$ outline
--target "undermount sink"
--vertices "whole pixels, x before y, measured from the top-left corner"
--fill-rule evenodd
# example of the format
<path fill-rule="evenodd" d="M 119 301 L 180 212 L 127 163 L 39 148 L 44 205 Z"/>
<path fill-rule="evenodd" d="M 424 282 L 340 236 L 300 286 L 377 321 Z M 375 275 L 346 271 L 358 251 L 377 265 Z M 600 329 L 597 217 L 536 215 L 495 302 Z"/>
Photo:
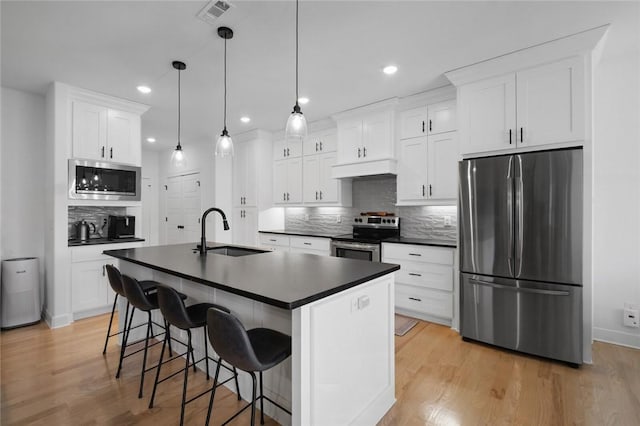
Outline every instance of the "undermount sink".
<path fill-rule="evenodd" d="M 207 252 L 210 253 L 228 256 L 237 257 L 257 254 L 263 253 L 267 252 L 264 250 L 253 249 L 237 247 L 229 246 L 222 246 L 220 247 L 207 247 Z"/>

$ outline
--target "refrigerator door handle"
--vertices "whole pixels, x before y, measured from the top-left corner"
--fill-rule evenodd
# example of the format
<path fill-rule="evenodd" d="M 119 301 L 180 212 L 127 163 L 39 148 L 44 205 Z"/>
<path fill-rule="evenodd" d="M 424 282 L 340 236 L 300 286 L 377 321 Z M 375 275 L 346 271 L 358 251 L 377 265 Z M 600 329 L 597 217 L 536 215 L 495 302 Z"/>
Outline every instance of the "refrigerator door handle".
<path fill-rule="evenodd" d="M 517 287 L 504 285 L 485 281 L 481 280 L 471 279 L 469 281 L 474 284 L 513 291 L 529 293 L 546 295 L 555 296 L 568 296 L 571 294 L 567 291 L 553 290 L 537 289 L 521 287 Z"/>
<path fill-rule="evenodd" d="M 509 272 L 510 276 L 515 276 L 515 267 L 513 255 L 514 251 L 514 232 L 513 209 L 513 183 L 514 179 L 513 166 L 513 155 L 509 159 L 506 179 L 507 183 L 507 210 L 509 238 L 509 245 L 508 252 L 511 254 L 507 257 Z"/>
<path fill-rule="evenodd" d="M 515 157 L 517 161 L 518 169 L 515 188 L 516 196 L 516 207 L 515 211 L 516 215 L 516 225 L 517 231 L 516 235 L 517 239 L 516 251 L 515 255 L 518 266 L 515 276 L 516 278 L 521 276 L 522 272 L 524 235 L 523 222 L 524 224 L 524 195 L 522 159 L 522 155 L 516 155 Z"/>

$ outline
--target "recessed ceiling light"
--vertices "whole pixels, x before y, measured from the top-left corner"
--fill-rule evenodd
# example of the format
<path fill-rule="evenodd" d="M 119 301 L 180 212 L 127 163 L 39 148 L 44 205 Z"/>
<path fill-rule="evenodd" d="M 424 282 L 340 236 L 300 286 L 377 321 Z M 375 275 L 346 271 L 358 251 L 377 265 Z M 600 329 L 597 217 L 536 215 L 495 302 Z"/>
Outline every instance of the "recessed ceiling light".
<path fill-rule="evenodd" d="M 156 141 L 156 139 L 152 137 L 149 137 L 145 140 L 150 143 L 155 143 Z"/>
<path fill-rule="evenodd" d="M 148 86 L 140 85 L 141 86 L 137 86 L 137 90 L 142 93 L 145 94 L 147 94 L 151 92 L 151 90 Z"/>
<path fill-rule="evenodd" d="M 309 99 L 305 97 L 299 97 L 298 100 L 299 104 L 304 105 L 308 103 L 309 101 Z"/>
<path fill-rule="evenodd" d="M 383 72 L 388 75 L 391 75 L 396 73 L 398 69 L 397 66 L 393 65 L 389 65 L 383 68 Z"/>
<path fill-rule="evenodd" d="M 245 116 L 244 116 L 240 118 L 241 122 L 244 123 L 248 123 L 252 120 L 249 117 Z"/>

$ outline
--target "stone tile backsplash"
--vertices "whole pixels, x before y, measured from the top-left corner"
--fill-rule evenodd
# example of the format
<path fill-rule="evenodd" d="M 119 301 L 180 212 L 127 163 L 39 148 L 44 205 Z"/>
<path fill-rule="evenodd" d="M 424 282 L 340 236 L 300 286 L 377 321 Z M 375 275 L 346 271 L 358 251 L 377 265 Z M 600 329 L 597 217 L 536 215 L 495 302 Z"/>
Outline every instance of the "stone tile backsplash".
<path fill-rule="evenodd" d="M 457 208 L 453 206 L 429 206 L 399 207 L 395 206 L 396 198 L 396 177 L 391 175 L 357 178 L 353 180 L 353 208 L 331 207 L 298 207 L 285 209 L 285 229 L 292 231 L 304 231 L 325 232 L 331 234 L 346 234 L 352 232 L 352 219 L 362 212 L 373 211 L 380 211 L 393 212 L 401 218 L 401 233 L 402 237 L 424 238 L 455 241 L 457 234 Z M 451 225 L 445 225 L 445 216 L 450 219 Z"/>
<path fill-rule="evenodd" d="M 77 206 L 68 206 L 68 238 L 72 239 L 76 238 L 76 229 L 75 224 L 83 219 L 89 223 L 93 223 L 96 227 L 96 233 L 92 233 L 90 238 L 106 237 L 107 229 L 105 222 L 109 215 L 126 215 L 126 207 Z"/>

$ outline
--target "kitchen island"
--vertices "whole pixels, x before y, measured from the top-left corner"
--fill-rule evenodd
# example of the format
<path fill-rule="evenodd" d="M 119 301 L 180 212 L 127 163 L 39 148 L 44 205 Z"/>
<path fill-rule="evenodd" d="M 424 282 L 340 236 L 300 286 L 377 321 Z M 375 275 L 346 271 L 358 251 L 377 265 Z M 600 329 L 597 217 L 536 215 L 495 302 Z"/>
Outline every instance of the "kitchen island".
<path fill-rule="evenodd" d="M 280 403 L 291 408 L 292 418 L 266 403 L 265 412 L 283 424 L 305 425 L 376 424 L 395 402 L 394 343 L 394 272 L 400 268 L 396 265 L 297 253 L 250 251 L 225 249 L 226 245 L 209 243 L 210 251 L 206 256 L 195 251 L 195 244 L 187 244 L 104 251 L 108 255 L 121 259 L 121 272 L 140 279 L 153 279 L 173 287 L 189 295 L 188 304 L 208 301 L 226 306 L 242 321 L 246 328 L 268 327 L 292 335 L 292 355 L 290 359 L 265 374 L 265 394 Z M 250 394 L 250 378 L 244 373 L 241 378 L 241 392 L 244 397 Z M 204 342 L 201 333 L 194 333 L 194 348 L 202 356 Z"/>

